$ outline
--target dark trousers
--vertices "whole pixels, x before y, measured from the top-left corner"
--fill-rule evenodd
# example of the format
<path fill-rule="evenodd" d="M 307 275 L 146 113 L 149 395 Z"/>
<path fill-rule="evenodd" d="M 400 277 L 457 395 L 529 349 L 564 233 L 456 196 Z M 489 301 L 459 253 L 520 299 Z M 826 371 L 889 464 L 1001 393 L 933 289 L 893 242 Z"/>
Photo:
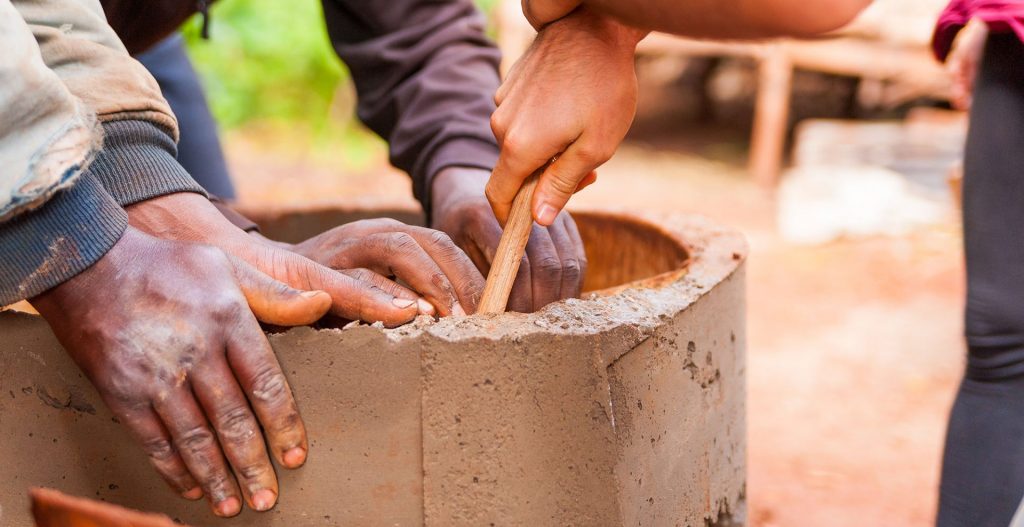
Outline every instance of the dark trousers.
<path fill-rule="evenodd" d="M 950 416 L 943 462 L 938 521 L 940 527 L 1007 527 L 1024 495 L 1024 45 L 1011 33 L 990 36 L 976 86 L 965 158 L 963 215 L 967 277 L 966 335 L 969 352 L 966 371 Z"/>
<path fill-rule="evenodd" d="M 154 76 L 178 121 L 180 133 L 178 148 L 178 160 L 194 179 L 210 193 L 221 198 L 230 200 L 236 197 L 221 147 L 216 126 L 197 76 L 185 51 L 182 38 L 178 35 L 173 35 L 136 57 Z"/>

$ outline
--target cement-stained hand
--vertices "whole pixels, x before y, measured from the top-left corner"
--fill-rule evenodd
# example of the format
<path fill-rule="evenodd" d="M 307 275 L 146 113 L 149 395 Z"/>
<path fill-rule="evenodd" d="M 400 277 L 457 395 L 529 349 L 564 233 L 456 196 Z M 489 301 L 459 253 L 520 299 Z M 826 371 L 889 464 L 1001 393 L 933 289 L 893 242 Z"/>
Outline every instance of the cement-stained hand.
<path fill-rule="evenodd" d="M 267 449 L 283 467 L 296 468 L 304 463 L 309 448 L 304 427 L 287 381 L 256 319 L 283 325 L 309 324 L 324 315 L 332 303 L 326 292 L 297 290 L 273 280 L 210 246 L 156 239 L 130 227 L 119 241 L 96 265 L 32 301 L 76 363 L 91 380 L 110 409 L 141 443 L 152 464 L 177 493 L 191 500 L 206 495 L 215 514 L 225 517 L 240 513 L 243 497 L 251 508 L 262 511 L 273 507 L 280 492 Z"/>

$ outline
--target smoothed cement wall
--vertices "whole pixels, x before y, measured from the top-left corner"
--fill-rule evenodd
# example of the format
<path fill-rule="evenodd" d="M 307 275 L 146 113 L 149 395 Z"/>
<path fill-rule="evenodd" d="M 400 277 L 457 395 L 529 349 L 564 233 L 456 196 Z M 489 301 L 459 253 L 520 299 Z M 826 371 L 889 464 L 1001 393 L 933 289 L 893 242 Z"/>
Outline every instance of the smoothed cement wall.
<path fill-rule="evenodd" d="M 28 525 L 26 488 L 40 485 L 145 510 L 161 512 L 194 525 L 312 526 L 317 525 L 694 525 L 743 523 L 745 476 L 744 243 L 738 234 L 690 216 L 665 216 L 647 224 L 686 244 L 687 269 L 613 293 L 555 304 L 535 314 L 420 321 L 392 331 L 362 325 L 341 330 L 296 329 L 270 337 L 294 390 L 311 438 L 309 462 L 297 471 L 279 470 L 281 497 L 275 510 L 260 514 L 247 511 L 233 520 L 214 519 L 204 502 L 186 502 L 169 491 L 38 317 L 0 312 L 0 435 L 0 476 L 9 483 L 0 489 L 0 525 Z M 618 245 L 614 250 L 629 253 L 644 250 Z"/>

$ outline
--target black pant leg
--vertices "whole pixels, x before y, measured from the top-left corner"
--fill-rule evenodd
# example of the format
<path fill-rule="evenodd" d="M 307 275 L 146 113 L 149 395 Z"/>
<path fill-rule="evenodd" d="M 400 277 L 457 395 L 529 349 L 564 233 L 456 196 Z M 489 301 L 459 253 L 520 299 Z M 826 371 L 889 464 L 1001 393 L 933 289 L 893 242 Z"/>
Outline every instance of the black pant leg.
<path fill-rule="evenodd" d="M 213 195 L 230 200 L 235 198 L 236 193 L 228 172 L 216 126 L 197 75 L 185 51 L 183 41 L 179 34 L 168 38 L 136 57 L 154 76 L 178 121 L 180 133 L 178 148 L 178 160 L 200 185 Z"/>
<path fill-rule="evenodd" d="M 992 35 L 987 45 L 975 93 L 965 160 L 964 199 L 964 232 L 968 285 L 966 317 L 966 334 L 969 351 L 967 369 L 951 413 L 944 454 L 938 520 L 939 527 L 1007 527 L 1024 494 L 1024 46 L 1015 35 Z"/>

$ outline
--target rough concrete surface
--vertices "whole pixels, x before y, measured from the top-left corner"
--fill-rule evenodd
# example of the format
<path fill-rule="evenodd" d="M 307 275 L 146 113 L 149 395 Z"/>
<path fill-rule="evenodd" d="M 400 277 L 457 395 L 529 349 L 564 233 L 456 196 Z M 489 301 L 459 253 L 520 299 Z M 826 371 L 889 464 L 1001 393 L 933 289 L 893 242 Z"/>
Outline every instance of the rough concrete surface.
<path fill-rule="evenodd" d="M 612 280 L 588 279 L 589 288 L 606 291 L 550 306 L 535 314 L 420 321 L 399 329 L 385 330 L 363 325 L 340 330 L 296 329 L 269 337 L 292 384 L 312 441 L 309 461 L 301 470 L 280 471 L 282 494 L 276 509 L 263 515 L 247 511 L 233 520 L 215 520 L 203 503 L 185 502 L 167 489 L 38 316 L 0 312 L 3 360 L 0 366 L 0 473 L 9 483 L 0 490 L 0 525 L 30 525 L 25 490 L 36 485 L 166 514 L 194 525 L 723 525 L 743 522 L 745 483 L 745 406 L 744 243 L 738 234 L 690 216 L 667 216 L 648 221 L 577 214 L 593 269 L 635 269 Z M 612 282 L 661 274 L 655 279 L 621 290 Z M 675 257 L 634 258 L 661 245 Z M 641 246 L 601 243 L 633 237 Z M 676 262 L 686 270 L 658 268 Z"/>

